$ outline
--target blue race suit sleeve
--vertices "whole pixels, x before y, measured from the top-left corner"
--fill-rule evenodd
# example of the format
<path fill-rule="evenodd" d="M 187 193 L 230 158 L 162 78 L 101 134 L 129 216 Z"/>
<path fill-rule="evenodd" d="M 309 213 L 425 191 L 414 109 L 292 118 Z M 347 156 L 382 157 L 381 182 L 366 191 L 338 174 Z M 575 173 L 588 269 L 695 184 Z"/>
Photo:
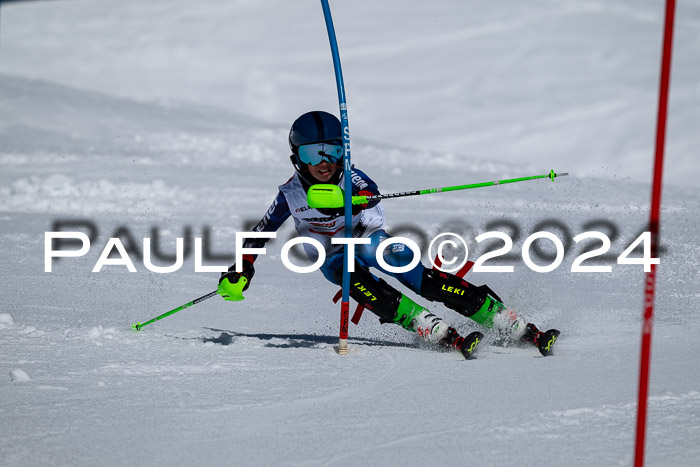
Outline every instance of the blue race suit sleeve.
<path fill-rule="evenodd" d="M 362 171 L 353 167 L 351 175 L 352 185 L 352 194 L 355 195 L 367 196 L 380 194 L 377 184 Z M 366 205 L 362 205 L 363 209 L 372 208 L 378 204 L 380 200 L 372 200 Z"/>
<path fill-rule="evenodd" d="M 276 232 L 291 214 L 286 198 L 280 190 L 265 214 L 258 224 L 252 230 L 252 232 Z M 263 238 L 257 239 L 247 239 L 243 245 L 246 248 L 261 248 L 271 239 Z M 258 255 L 243 255 L 243 259 L 253 263 Z"/>

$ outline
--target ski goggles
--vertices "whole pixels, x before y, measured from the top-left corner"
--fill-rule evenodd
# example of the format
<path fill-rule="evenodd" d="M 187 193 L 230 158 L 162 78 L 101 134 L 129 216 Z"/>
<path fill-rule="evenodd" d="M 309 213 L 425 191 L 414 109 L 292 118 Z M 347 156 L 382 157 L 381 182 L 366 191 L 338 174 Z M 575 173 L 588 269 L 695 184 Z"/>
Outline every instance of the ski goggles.
<path fill-rule="evenodd" d="M 343 149 L 342 145 L 335 143 L 317 143 L 302 145 L 298 147 L 298 155 L 301 162 L 314 166 L 319 164 L 325 160 L 330 163 L 336 163 L 343 155 Z"/>

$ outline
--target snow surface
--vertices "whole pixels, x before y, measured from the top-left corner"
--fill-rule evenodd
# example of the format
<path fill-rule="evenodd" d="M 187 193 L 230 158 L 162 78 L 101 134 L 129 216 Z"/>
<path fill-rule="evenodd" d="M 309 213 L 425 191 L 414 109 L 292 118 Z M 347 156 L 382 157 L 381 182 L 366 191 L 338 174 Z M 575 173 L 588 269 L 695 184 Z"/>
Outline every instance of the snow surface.
<path fill-rule="evenodd" d="M 26 372 L 21 369 L 15 369 L 10 372 L 10 377 L 11 381 L 16 382 L 25 382 L 32 381 L 30 377 Z"/>
<path fill-rule="evenodd" d="M 136 274 L 114 266 L 91 272 L 108 238 L 125 226 L 139 252 L 155 226 L 169 255 L 178 236 L 201 236 L 209 226 L 214 254 L 231 254 L 234 234 L 255 224 L 290 173 L 286 135 L 290 121 L 309 108 L 337 109 L 330 59 L 318 2 L 119 2 L 77 1 L 3 4 L 0 28 L 0 292 L 0 465 L 274 465 L 630 465 L 633 456 L 643 278 L 641 267 L 617 265 L 614 260 L 647 223 L 663 2 L 468 2 L 343 2 L 333 6 L 348 90 L 354 161 L 387 192 L 452 185 L 561 170 L 573 173 L 566 178 L 384 202 L 391 231 L 416 226 L 431 236 L 448 229 L 466 236 L 476 258 L 480 250 L 473 238 L 495 222 L 512 221 L 520 230 L 513 252 L 542 221 L 555 219 L 574 235 L 596 227 L 613 235 L 611 273 L 571 273 L 571 265 L 584 246 L 573 244 L 560 268 L 538 275 L 515 258 L 515 273 L 471 275 L 474 284 L 488 283 L 514 309 L 541 327 L 563 330 L 555 356 L 544 359 L 533 349 L 485 346 L 475 362 L 425 348 L 415 336 L 365 315 L 359 326 L 351 326 L 350 355 L 337 356 L 338 308 L 330 301 L 337 289 L 317 274 L 300 276 L 282 267 L 280 246 L 293 232 L 288 224 L 256 264 L 257 274 L 243 303 L 227 303 L 216 297 L 134 333 L 129 327 L 214 290 L 217 273 L 195 273 L 191 255 L 177 274 L 150 273 L 135 254 Z M 647 438 L 647 465 L 700 465 L 699 266 L 697 165 L 699 4 L 680 1 L 662 218 L 662 258 L 658 278 Z M 44 273 L 44 235 L 58 219 L 92 221 L 99 233 L 86 257 L 54 260 L 52 273 Z M 419 300 L 465 333 L 477 327 L 446 308 Z"/>

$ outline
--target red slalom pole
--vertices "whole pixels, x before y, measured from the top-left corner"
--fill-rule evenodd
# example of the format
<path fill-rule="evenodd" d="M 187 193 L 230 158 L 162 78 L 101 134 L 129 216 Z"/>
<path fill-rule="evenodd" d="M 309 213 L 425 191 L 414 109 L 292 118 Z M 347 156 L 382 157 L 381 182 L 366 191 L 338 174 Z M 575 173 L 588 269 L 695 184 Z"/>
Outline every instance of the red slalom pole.
<path fill-rule="evenodd" d="M 666 6 L 658 111 L 655 156 L 649 228 L 651 235 L 651 253 L 652 259 L 658 257 L 659 234 L 663 163 L 671 64 L 675 9 L 675 0 L 666 0 Z M 640 369 L 636 434 L 635 467 L 643 467 L 644 461 L 646 420 L 650 363 L 656 276 L 656 264 L 651 264 L 651 271 L 646 273 L 644 293 L 645 296 L 641 346 Z"/>

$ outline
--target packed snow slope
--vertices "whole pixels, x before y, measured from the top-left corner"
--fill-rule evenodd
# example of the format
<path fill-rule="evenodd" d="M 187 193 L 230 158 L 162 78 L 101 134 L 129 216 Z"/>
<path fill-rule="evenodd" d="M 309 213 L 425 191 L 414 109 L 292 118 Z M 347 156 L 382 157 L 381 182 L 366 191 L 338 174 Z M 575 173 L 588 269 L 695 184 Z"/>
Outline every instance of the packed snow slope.
<path fill-rule="evenodd" d="M 503 122 L 471 113 L 443 112 L 459 95 L 502 119 L 535 103 L 508 86 L 544 81 L 556 89 L 562 77 L 554 68 L 529 79 L 523 71 L 494 75 L 463 62 L 448 81 L 439 68 L 456 66 L 451 54 L 438 55 L 451 38 L 469 43 L 469 58 L 507 64 L 470 40 L 503 48 L 509 35 L 529 31 L 530 42 L 513 42 L 518 60 L 563 58 L 589 40 L 604 50 L 605 34 L 592 32 L 602 18 L 632 18 L 660 36 L 659 3 L 533 2 L 540 12 L 568 8 L 572 14 L 559 17 L 592 29 L 585 37 L 551 46 L 544 25 L 566 32 L 559 20 L 522 26 L 496 21 L 488 38 L 467 31 L 486 27 L 488 15 L 508 14 L 468 2 L 476 13 L 467 15 L 457 2 L 445 2 L 464 15 L 410 5 L 398 10 L 401 20 L 358 2 L 336 5 L 338 29 L 348 31 L 346 80 L 359 87 L 351 94 L 354 162 L 389 192 L 452 185 L 563 170 L 573 172 L 570 177 L 384 202 L 389 231 L 421 240 L 447 230 L 461 234 L 470 244 L 472 260 L 486 250 L 473 239 L 487 230 L 502 230 L 513 236 L 513 273 L 469 273 L 474 284 L 488 283 L 515 310 L 541 327 L 563 330 L 555 356 L 542 359 L 534 348 L 484 346 L 474 362 L 428 348 L 414 335 L 365 314 L 359 326 L 351 326 L 350 355 L 337 356 L 338 307 L 330 301 L 337 290 L 318 273 L 302 275 L 288 271 L 280 261 L 281 244 L 294 233 L 288 224 L 256 264 L 257 273 L 243 303 L 226 303 L 217 296 L 135 333 L 129 327 L 214 290 L 217 273 L 195 273 L 192 253 L 178 272 L 158 275 L 145 269 L 142 238 L 159 236 L 163 253 L 174 255 L 175 238 L 208 236 L 212 254 L 232 255 L 235 234 L 257 222 L 291 172 L 286 137 L 290 120 L 312 107 L 335 109 L 335 93 L 317 4 L 269 7 L 262 30 L 246 18 L 263 8 L 256 3 L 104 2 L 78 1 L 3 5 L 0 47 L 0 266 L 0 465 L 274 465 L 630 465 L 633 453 L 643 282 L 642 266 L 616 264 L 615 259 L 637 236 L 648 220 L 649 185 L 632 172 L 620 172 L 618 155 L 647 165 L 652 156 L 656 65 L 636 82 L 582 89 L 603 95 L 642 96 L 650 101 L 620 120 L 617 107 L 598 107 L 594 117 L 580 112 L 581 98 L 558 100 L 549 92 L 535 99 L 550 116 L 542 133 L 530 131 L 543 121 L 534 115 L 521 121 L 523 134 L 498 131 Z M 695 466 L 700 462 L 700 384 L 697 306 L 700 290 L 697 187 L 670 184 L 664 191 L 661 264 L 659 268 L 648 422 L 647 465 Z M 44 233 L 63 220 L 92 224 L 96 234 L 86 257 L 54 260 L 51 273 L 44 272 Z M 550 230 L 568 245 L 564 261 L 553 273 L 534 273 L 518 258 L 525 238 L 536 230 Z M 571 273 L 572 264 L 586 246 L 569 239 L 586 230 L 601 230 L 614 239 L 604 263 L 613 267 L 610 273 Z M 682 172 L 694 174 L 689 148 L 696 145 L 691 80 L 680 82 L 692 104 L 676 115 L 671 147 Z M 110 236 L 119 236 L 130 249 L 137 273 L 117 265 L 91 272 Z M 638 65 L 636 41 L 629 41 L 607 62 L 618 71 Z M 466 333 L 477 327 L 445 307 L 413 297 Z M 464 122 L 458 146 L 440 147 L 433 131 Z M 546 154 L 554 140 L 577 147 L 552 166 Z M 310 40 L 316 49 L 296 55 L 282 52 L 295 40 Z M 521 163 L 499 158 L 511 144 L 518 146 Z M 698 24 L 687 4 L 678 25 Z M 392 38 L 401 31 L 417 39 L 402 46 Z M 433 20 L 452 22 L 440 34 L 428 23 Z M 396 87 L 413 85 L 415 90 L 402 101 Z M 604 167 L 602 179 L 585 168 L 589 162 Z M 527 8 L 509 2 L 515 22 Z M 593 151 L 585 161 L 576 160 L 581 146 Z M 551 57 L 533 46 L 539 38 Z M 435 69 L 441 82 L 425 81 Z M 231 264 L 229 259 L 214 259 L 206 264 Z M 283 62 L 283 70 L 273 71 L 275 59 Z M 256 84 L 269 95 L 255 95 Z M 476 79 L 489 89 L 470 86 Z"/>
<path fill-rule="evenodd" d="M 575 172 L 580 176 L 629 177 L 647 183 L 651 178 L 650 162 L 654 139 L 664 8 L 664 0 L 546 0 L 485 2 L 460 0 L 424 1 L 386 0 L 331 1 L 344 71 L 353 135 L 393 144 L 500 161 L 510 165 L 535 160 L 547 167 Z M 1 21 L 0 72 L 53 81 L 95 91 L 145 100 L 185 101 L 222 107 L 284 127 L 305 109 L 337 109 L 337 97 L 323 16 L 318 0 L 294 1 L 140 0 L 73 0 L 4 4 Z M 700 143 L 700 61 L 700 1 L 679 1 L 677 7 L 666 173 L 668 182 L 693 185 L 700 176 L 700 167 L 693 161 Z"/>

